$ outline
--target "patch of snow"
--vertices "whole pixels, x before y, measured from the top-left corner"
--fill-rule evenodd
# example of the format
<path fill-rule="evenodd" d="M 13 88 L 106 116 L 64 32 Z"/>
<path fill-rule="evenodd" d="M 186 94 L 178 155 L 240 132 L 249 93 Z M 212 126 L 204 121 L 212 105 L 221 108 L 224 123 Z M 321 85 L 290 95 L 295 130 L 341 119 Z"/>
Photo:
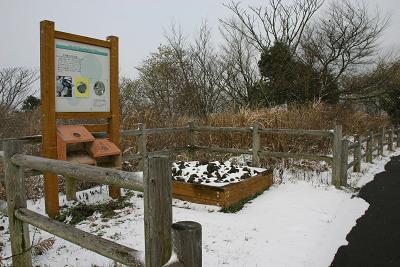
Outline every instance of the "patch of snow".
<path fill-rule="evenodd" d="M 182 182 L 186 182 L 198 184 L 203 184 L 216 187 L 221 187 L 231 183 L 236 183 L 256 175 L 266 170 L 267 169 L 244 166 L 243 167 L 233 164 L 229 161 L 222 163 L 215 161 L 210 162 L 206 161 L 195 161 L 185 162 L 182 161 L 173 163 L 172 172 L 173 180 Z"/>

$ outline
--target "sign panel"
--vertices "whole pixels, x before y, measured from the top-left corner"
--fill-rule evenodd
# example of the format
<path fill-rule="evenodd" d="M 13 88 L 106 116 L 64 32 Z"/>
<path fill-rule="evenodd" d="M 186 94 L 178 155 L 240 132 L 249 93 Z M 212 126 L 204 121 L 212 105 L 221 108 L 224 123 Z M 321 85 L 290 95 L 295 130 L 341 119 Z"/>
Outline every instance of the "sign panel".
<path fill-rule="evenodd" d="M 102 47 L 64 40 L 59 39 L 55 39 L 55 68 L 56 90 L 55 94 L 56 98 L 55 103 L 56 112 L 110 112 L 110 49 Z"/>

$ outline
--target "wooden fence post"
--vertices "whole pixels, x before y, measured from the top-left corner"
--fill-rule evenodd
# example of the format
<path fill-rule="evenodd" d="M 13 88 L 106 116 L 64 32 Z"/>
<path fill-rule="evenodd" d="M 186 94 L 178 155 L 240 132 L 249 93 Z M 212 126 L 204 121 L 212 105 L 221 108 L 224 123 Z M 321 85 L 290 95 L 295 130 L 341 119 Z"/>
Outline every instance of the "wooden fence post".
<path fill-rule="evenodd" d="M 356 172 L 360 172 L 361 170 L 361 160 L 362 146 L 361 142 L 362 138 L 362 136 L 358 135 L 356 136 L 355 137 L 355 142 L 357 142 L 357 146 L 354 149 L 354 157 L 355 163 L 353 167 L 353 171 Z"/>
<path fill-rule="evenodd" d="M 66 199 L 69 201 L 76 200 L 76 179 L 75 179 L 71 177 L 64 177 L 65 187 L 66 195 Z"/>
<path fill-rule="evenodd" d="M 383 127 L 381 130 L 381 134 L 378 140 L 378 153 L 381 157 L 382 156 L 384 155 L 383 150 L 384 152 L 385 135 L 385 130 Z"/>
<path fill-rule="evenodd" d="M 139 169 L 143 171 L 145 167 L 145 160 L 147 157 L 148 152 L 147 151 L 147 135 L 146 126 L 144 123 L 140 123 L 139 122 L 138 127 L 141 132 L 141 134 L 139 137 L 137 142 L 138 146 L 138 150 L 142 158 L 141 159 L 139 163 Z"/>
<path fill-rule="evenodd" d="M 373 150 L 373 138 L 374 134 L 373 131 L 369 131 L 368 136 L 366 150 L 367 155 L 366 156 L 366 162 L 371 163 L 373 162 L 373 154 L 372 156 Z"/>
<path fill-rule="evenodd" d="M 155 156 L 147 158 L 147 167 L 144 172 L 144 211 L 145 233 L 145 267 L 158 267 L 164 265 L 170 258 L 172 251 L 171 227 L 172 223 L 172 199 L 171 180 L 172 175 L 170 159 L 166 156 Z"/>
<path fill-rule="evenodd" d="M 394 134 L 394 126 L 390 127 L 388 135 L 388 149 L 389 151 L 393 151 Z"/>
<path fill-rule="evenodd" d="M 179 262 L 183 264 L 186 267 L 202 267 L 202 229 L 201 224 L 191 221 L 182 221 L 172 224 L 173 247 L 175 252 L 176 252 Z"/>
<path fill-rule="evenodd" d="M 396 147 L 400 147 L 400 140 L 399 136 L 400 128 L 397 128 L 395 132 L 396 132 L 396 140 L 397 138 L 396 143 Z"/>
<path fill-rule="evenodd" d="M 189 129 L 188 133 L 188 137 L 189 155 L 189 160 L 195 160 L 195 134 L 193 129 L 195 126 L 194 122 L 193 121 L 189 121 L 188 124 Z"/>
<path fill-rule="evenodd" d="M 32 266 L 31 247 L 29 233 L 29 228 L 27 224 L 19 220 L 15 216 L 15 211 L 21 208 L 27 208 L 25 185 L 23 168 L 13 164 L 11 161 L 11 157 L 16 154 L 22 153 L 22 141 L 9 141 L 5 143 L 4 152 L 4 162 L 5 174 L 6 188 L 9 224 L 9 228 L 13 266 L 16 267 L 28 267 Z"/>
<path fill-rule="evenodd" d="M 252 166 L 255 167 L 260 167 L 260 161 L 259 152 L 261 144 L 260 134 L 259 130 L 261 125 L 257 122 L 253 124 L 252 135 Z"/>
<path fill-rule="evenodd" d="M 348 168 L 348 140 L 344 139 L 342 140 L 341 161 L 340 182 L 340 185 L 343 186 L 347 186 Z"/>
<path fill-rule="evenodd" d="M 337 187 L 341 187 L 340 186 L 341 177 L 340 179 L 341 170 L 341 163 L 342 143 L 342 126 L 340 125 L 336 125 L 334 130 L 333 145 L 333 151 L 332 172 L 332 184 Z"/>

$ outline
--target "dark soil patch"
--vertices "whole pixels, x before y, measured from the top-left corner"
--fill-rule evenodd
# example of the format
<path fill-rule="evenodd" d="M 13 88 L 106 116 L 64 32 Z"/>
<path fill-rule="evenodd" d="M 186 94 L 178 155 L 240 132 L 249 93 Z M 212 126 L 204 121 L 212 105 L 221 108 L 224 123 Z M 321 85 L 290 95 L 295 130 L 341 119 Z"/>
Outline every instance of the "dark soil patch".
<path fill-rule="evenodd" d="M 356 225 L 346 237 L 349 244 L 339 248 L 330 267 L 377 267 L 400 266 L 400 253 L 399 249 L 400 245 L 400 156 L 392 158 L 390 162 L 386 164 L 385 171 L 376 175 L 374 180 L 369 183 L 360 190 L 359 196 L 368 202 L 370 206 L 364 215 L 358 219 Z"/>

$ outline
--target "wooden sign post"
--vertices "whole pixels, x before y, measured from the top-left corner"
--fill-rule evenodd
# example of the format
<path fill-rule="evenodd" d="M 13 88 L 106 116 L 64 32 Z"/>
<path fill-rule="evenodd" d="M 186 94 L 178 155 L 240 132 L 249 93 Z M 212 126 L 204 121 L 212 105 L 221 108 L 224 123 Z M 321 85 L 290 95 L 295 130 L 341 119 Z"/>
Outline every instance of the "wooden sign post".
<path fill-rule="evenodd" d="M 105 40 L 101 40 L 54 30 L 56 29 L 53 21 L 40 21 L 40 71 L 41 93 L 42 155 L 47 158 L 57 159 L 57 120 L 70 119 L 107 119 L 107 124 L 96 124 L 84 125 L 88 130 L 94 132 L 107 132 L 109 140 L 119 147 L 120 139 L 119 89 L 118 82 L 118 37 L 110 36 Z M 44 179 L 46 212 L 51 217 L 56 217 L 59 213 L 58 180 L 56 173 L 44 173 Z M 120 188 L 110 187 L 109 192 L 111 197 L 116 198 L 120 196 Z"/>

